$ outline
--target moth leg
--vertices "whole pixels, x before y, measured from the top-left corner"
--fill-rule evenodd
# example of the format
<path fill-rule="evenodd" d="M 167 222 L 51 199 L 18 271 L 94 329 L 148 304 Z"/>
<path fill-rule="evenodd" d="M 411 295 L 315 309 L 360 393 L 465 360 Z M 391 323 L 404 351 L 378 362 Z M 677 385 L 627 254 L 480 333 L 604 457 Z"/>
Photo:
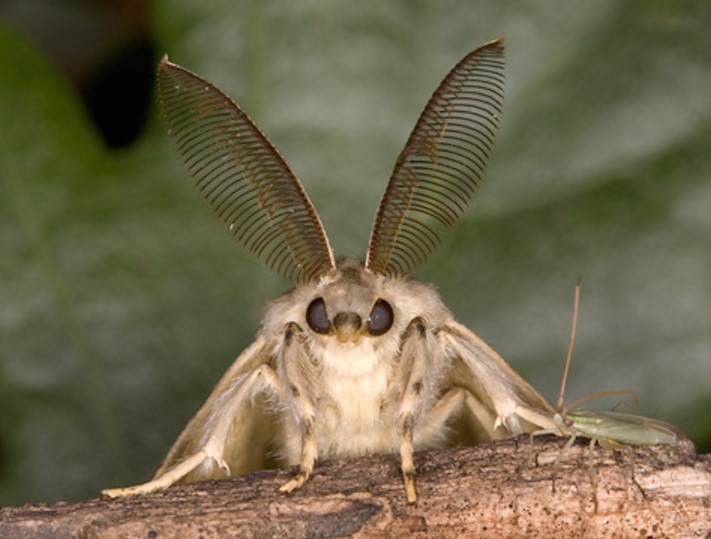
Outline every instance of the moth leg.
<path fill-rule="evenodd" d="M 301 419 L 302 431 L 302 451 L 299 472 L 290 480 L 279 488 L 279 492 L 283 494 L 287 494 L 301 487 L 311 475 L 318 455 L 316 438 L 313 432 L 314 420 L 314 416 L 307 416 Z"/>
<path fill-rule="evenodd" d="M 529 422 L 516 412 L 522 406 L 530 407 L 543 413 L 552 413 L 553 409 L 541 395 L 515 372 L 486 342 L 458 322 L 450 320 L 444 326 L 438 335 L 448 353 L 453 359 L 452 383 L 467 388 L 478 401 L 469 401 L 468 405 L 474 404 L 472 409 L 477 418 L 483 417 L 478 413 L 486 409 L 485 417 L 490 413 L 491 420 L 484 419 L 482 425 L 490 432 L 496 431 L 499 427 L 504 427 L 510 436 L 531 430 L 530 425 L 523 424 L 522 420 Z M 542 426 L 553 426 L 550 420 L 545 422 Z"/>
<path fill-rule="evenodd" d="M 495 434 L 498 424 L 489 408 L 484 405 L 479 399 L 467 391 L 464 402 L 466 407 L 478 421 L 491 440 L 497 438 Z"/>
<path fill-rule="evenodd" d="M 505 411 L 498 414 L 494 422 L 494 430 L 503 427 L 512 435 L 521 434 L 524 430 L 520 420 L 522 419 L 539 427 L 549 427 L 553 425 L 552 419 L 541 413 L 518 402 L 512 401 L 506 405 Z"/>
<path fill-rule="evenodd" d="M 479 398 L 466 390 L 464 401 L 466 408 L 476 419 L 486 433 L 489 439 L 495 440 L 507 437 L 510 433 L 514 433 L 510 427 L 510 419 L 512 416 L 520 418 L 537 426 L 553 426 L 554 424 L 550 418 L 538 412 L 523 405 L 516 405 L 512 414 L 504 418 L 495 415 L 490 408 L 483 403 Z M 545 432 L 558 433 L 556 427 L 545 431 Z M 534 432 L 544 434 L 543 430 Z"/>
<path fill-rule="evenodd" d="M 278 392 L 279 384 L 277 376 L 273 369 L 266 365 L 261 365 L 239 384 L 234 386 L 232 390 L 234 394 L 226 397 L 224 406 L 216 412 L 208 427 L 210 434 L 197 452 L 174 466 L 161 476 L 142 484 L 126 488 L 106 489 L 102 491 L 102 495 L 110 499 L 154 492 L 168 487 L 176 483 L 191 472 L 202 466 L 215 463 L 229 475 L 230 471 L 228 466 L 223 457 L 226 440 L 235 415 L 253 395 L 265 390 L 274 392 Z"/>
<path fill-rule="evenodd" d="M 200 451 L 175 466 L 165 474 L 158 478 L 142 484 L 124 488 L 120 488 L 106 489 L 102 490 L 102 496 L 111 499 L 151 493 L 169 487 L 177 482 L 204 462 L 209 457 L 204 451 Z"/>
<path fill-rule="evenodd" d="M 459 412 L 465 400 L 466 389 L 458 388 L 452 388 L 445 393 L 440 398 L 421 420 L 415 433 L 415 440 L 416 444 L 420 440 L 428 440 L 440 433 L 444 424 L 455 414 Z"/>
<path fill-rule="evenodd" d="M 411 321 L 403 336 L 401 358 L 401 364 L 404 371 L 404 388 L 401 397 L 398 417 L 396 422 L 399 439 L 399 449 L 401 460 L 401 469 L 408 503 L 415 503 L 417 499 L 415 483 L 414 448 L 413 440 L 415 419 L 421 412 L 423 405 L 427 398 L 426 374 L 428 354 L 428 333 L 423 320 L 418 317 Z"/>
<path fill-rule="evenodd" d="M 414 452 L 413 439 L 413 424 L 414 422 L 412 414 L 407 414 L 402 417 L 399 427 L 401 467 L 405 489 L 407 502 L 411 504 L 416 502 L 417 498 L 415 483 L 414 479 L 415 475 L 415 469 L 413 456 Z"/>
<path fill-rule="evenodd" d="M 289 398 L 284 400 L 290 403 L 300 429 L 301 449 L 299 472 L 279 489 L 280 493 L 287 494 L 301 487 L 311 475 L 318 456 L 318 448 L 315 430 L 316 415 L 314 403 L 308 390 L 310 375 L 314 367 L 309 356 L 303 336 L 303 331 L 296 323 L 290 322 L 287 326 L 284 334 L 283 347 L 278 367 L 283 383 L 284 390 L 290 392 Z"/>
<path fill-rule="evenodd" d="M 544 429 L 544 431 L 535 431 L 541 434 L 550 433 L 560 434 L 559 430 L 556 426 L 551 416 L 529 407 L 523 404 L 518 404 L 513 413 L 517 416 L 532 424 Z"/>

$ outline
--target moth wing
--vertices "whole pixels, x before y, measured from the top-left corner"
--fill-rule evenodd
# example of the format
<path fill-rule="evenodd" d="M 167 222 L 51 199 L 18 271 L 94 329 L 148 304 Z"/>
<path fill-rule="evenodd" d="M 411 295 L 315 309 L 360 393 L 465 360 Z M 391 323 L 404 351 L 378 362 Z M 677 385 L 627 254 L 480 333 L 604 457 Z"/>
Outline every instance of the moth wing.
<path fill-rule="evenodd" d="M 454 425 L 455 433 L 460 441 L 470 444 L 524 432 L 531 432 L 553 426 L 551 418 L 554 410 L 550 403 L 527 382 L 494 350 L 483 340 L 465 326 L 454 320 L 449 320 L 442 330 L 448 355 L 452 358 L 452 366 L 446 382 L 447 388 L 462 388 L 467 392 L 465 411 L 459 423 Z"/>
<path fill-rule="evenodd" d="M 251 376 L 265 365 L 271 372 L 273 360 L 270 341 L 261 336 L 256 341 L 241 353 L 221 379 L 206 401 L 186 426 L 173 445 L 152 479 L 157 479 L 165 474 L 177 464 L 197 453 L 215 428 L 214 422 L 222 420 L 230 422 L 222 457 L 229 468 L 230 475 L 239 475 L 253 470 L 277 467 L 278 450 L 273 445 L 278 435 L 278 422 L 275 416 L 274 395 L 267 385 L 251 387 L 241 387 L 252 382 Z M 219 466 L 199 467 L 184 476 L 181 482 L 226 477 L 225 473 Z"/>

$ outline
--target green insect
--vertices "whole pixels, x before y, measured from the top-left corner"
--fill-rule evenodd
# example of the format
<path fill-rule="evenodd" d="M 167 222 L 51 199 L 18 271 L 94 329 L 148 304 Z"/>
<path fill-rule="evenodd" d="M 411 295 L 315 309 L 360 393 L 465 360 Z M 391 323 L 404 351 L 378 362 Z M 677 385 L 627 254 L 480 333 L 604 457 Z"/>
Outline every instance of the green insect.
<path fill-rule="evenodd" d="M 646 445 L 675 444 L 686 437 L 677 427 L 662 421 L 634 414 L 611 411 L 595 411 L 575 408 L 585 402 L 605 396 L 624 394 L 631 394 L 636 402 L 636 397 L 632 390 L 616 390 L 595 392 L 573 403 L 568 408 L 563 405 L 565 387 L 570 366 L 576 331 L 580 292 L 580 278 L 576 284 L 572 328 L 560 393 L 556 409 L 559 411 L 552 416 L 554 428 L 535 432 L 534 435 L 551 433 L 569 437 L 558 458 L 574 443 L 577 437 L 589 438 L 591 452 L 597 442 L 600 447 L 618 450 L 630 445 Z"/>
<path fill-rule="evenodd" d="M 564 450 L 573 444 L 577 436 L 583 436 L 591 440 L 591 449 L 597 442 L 602 448 L 620 449 L 627 445 L 647 445 L 674 444 L 683 438 L 683 434 L 674 426 L 662 421 L 638 415 L 626 413 L 585 410 L 579 410 L 568 412 L 562 411 L 554 415 L 553 421 L 560 433 L 570 437 L 564 448 Z"/>

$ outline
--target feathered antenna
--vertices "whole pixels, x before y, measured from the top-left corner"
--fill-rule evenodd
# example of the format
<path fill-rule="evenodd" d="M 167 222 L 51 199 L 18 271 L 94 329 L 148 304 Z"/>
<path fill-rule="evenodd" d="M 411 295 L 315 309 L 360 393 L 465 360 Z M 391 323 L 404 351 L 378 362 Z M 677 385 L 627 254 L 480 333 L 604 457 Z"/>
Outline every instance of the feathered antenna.
<path fill-rule="evenodd" d="M 408 274 L 425 261 L 441 242 L 442 235 L 456 224 L 468 206 L 484 176 L 485 168 L 491 153 L 502 112 L 504 95 L 504 39 L 498 39 L 484 45 L 468 54 L 449 72 L 426 105 L 397 161 L 374 220 L 364 266 L 377 273 L 391 275 Z"/>
<path fill-rule="evenodd" d="M 157 68 L 158 101 L 172 138 L 198 189 L 235 240 L 254 254 L 269 267 L 287 279 L 301 282 L 315 279 L 335 266 L 333 255 L 321 222 L 304 189 L 282 156 L 239 106 L 219 89 L 201 77 L 169 61 L 165 56 Z"/>

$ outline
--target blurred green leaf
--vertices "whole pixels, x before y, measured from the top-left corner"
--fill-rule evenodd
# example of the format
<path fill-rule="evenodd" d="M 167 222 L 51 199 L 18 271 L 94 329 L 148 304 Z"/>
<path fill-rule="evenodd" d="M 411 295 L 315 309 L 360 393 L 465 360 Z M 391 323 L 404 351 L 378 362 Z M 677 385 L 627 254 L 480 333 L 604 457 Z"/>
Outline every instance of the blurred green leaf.
<path fill-rule="evenodd" d="M 708 452 L 711 427 L 707 412 L 711 391 L 711 128 L 709 6 L 668 0 L 631 4 L 608 1 L 381 3 L 300 3 L 161 0 L 153 8 L 161 48 L 175 61 L 203 75 L 232 95 L 284 153 L 312 196 L 339 255 L 362 256 L 372 216 L 394 161 L 427 98 L 446 71 L 469 50 L 501 34 L 507 38 L 508 80 L 504 122 L 486 184 L 462 224 L 418 275 L 435 283 L 458 318 L 486 339 L 553 402 L 556 398 L 568 336 L 575 279 L 583 275 L 581 314 L 568 401 L 594 390 L 630 387 L 640 393 L 642 413 L 677 423 Z M 92 497 L 102 488 L 146 480 L 223 371 L 256 333 L 263 304 L 288 287 L 235 247 L 191 187 L 157 120 L 131 150 L 115 154 L 102 148 L 76 96 L 44 60 L 13 32 L 0 28 L 0 504 Z"/>

